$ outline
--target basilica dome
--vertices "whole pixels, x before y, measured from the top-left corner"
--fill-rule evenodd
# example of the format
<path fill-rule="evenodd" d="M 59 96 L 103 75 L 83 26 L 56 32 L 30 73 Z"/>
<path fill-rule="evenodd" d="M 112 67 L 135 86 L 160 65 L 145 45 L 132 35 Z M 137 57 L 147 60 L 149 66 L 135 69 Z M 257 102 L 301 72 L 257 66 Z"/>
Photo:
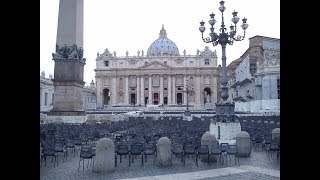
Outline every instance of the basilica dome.
<path fill-rule="evenodd" d="M 165 31 L 163 24 L 159 34 L 159 38 L 154 41 L 149 47 L 147 52 L 147 56 L 153 56 L 170 55 L 174 55 L 179 56 L 179 51 L 175 43 L 169 39 L 167 37 L 166 29 Z"/>

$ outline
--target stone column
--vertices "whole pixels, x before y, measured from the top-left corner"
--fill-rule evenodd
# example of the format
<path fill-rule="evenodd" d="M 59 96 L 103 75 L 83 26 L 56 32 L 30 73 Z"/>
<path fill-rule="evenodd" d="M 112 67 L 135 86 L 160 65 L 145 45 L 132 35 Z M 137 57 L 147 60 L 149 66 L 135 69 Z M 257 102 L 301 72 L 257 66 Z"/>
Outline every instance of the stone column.
<path fill-rule="evenodd" d="M 137 91 L 136 98 L 136 105 L 139 105 L 140 103 L 140 76 L 139 75 L 135 76 L 137 77 L 136 80 L 136 93 Z"/>
<path fill-rule="evenodd" d="M 183 78 L 183 91 L 184 89 L 183 98 L 183 104 L 185 104 L 186 106 L 187 102 L 187 97 L 186 88 L 187 82 L 187 78 L 185 75 Z"/>
<path fill-rule="evenodd" d="M 200 82 L 199 80 L 200 84 L 199 82 L 200 88 L 200 104 L 203 108 L 204 106 L 204 102 L 205 104 L 204 99 L 204 87 L 203 83 L 204 85 L 203 75 L 200 75 Z"/>
<path fill-rule="evenodd" d="M 59 3 L 58 30 L 57 28 L 57 43 L 59 46 L 63 46 L 64 44 L 68 45 L 77 44 L 79 48 L 80 47 L 83 47 L 83 11 L 84 7 L 83 4 L 83 0 L 60 0 Z"/>
<path fill-rule="evenodd" d="M 97 107 L 102 107 L 103 103 L 103 97 L 104 99 L 103 92 L 103 84 L 102 80 L 103 80 L 101 76 L 98 76 L 96 77 L 97 81 L 97 89 L 96 87 L 97 92 L 96 92 L 97 94 L 97 98 L 96 96 L 97 100 Z"/>
<path fill-rule="evenodd" d="M 57 26 L 56 50 L 52 54 L 52 58 L 55 62 L 54 71 L 54 80 L 53 78 L 55 96 L 53 104 L 53 108 L 49 114 L 52 115 L 75 116 L 73 115 L 81 116 L 86 115 L 83 106 L 83 90 L 85 82 L 83 80 L 84 66 L 86 61 L 83 57 L 83 0 L 59 0 L 58 28 Z"/>
<path fill-rule="evenodd" d="M 196 76 L 196 80 L 195 85 L 196 85 L 195 89 L 196 87 L 195 92 L 195 103 L 199 105 L 201 105 L 201 90 L 200 85 L 201 87 L 200 81 L 201 83 L 200 78 L 200 76 L 198 75 Z"/>
<path fill-rule="evenodd" d="M 271 98 L 270 92 L 271 93 L 270 77 L 271 76 L 264 76 L 262 79 L 262 100 L 266 100 Z"/>
<path fill-rule="evenodd" d="M 213 76 L 213 85 L 214 89 L 213 87 L 213 92 L 211 96 L 212 97 L 213 97 L 212 101 L 215 103 L 219 102 L 218 101 L 218 96 L 217 98 L 218 92 L 218 85 L 219 87 L 218 81 L 216 76 Z"/>
<path fill-rule="evenodd" d="M 176 105 L 177 104 L 176 97 L 176 82 L 175 81 L 176 75 L 173 75 L 172 78 L 172 104 Z"/>
<path fill-rule="evenodd" d="M 111 103 L 112 101 L 111 105 L 113 105 L 113 106 L 117 104 L 116 101 L 117 103 L 117 91 L 116 84 L 117 86 L 116 81 L 116 76 L 112 76 L 112 87 L 111 96 L 112 100 Z"/>
<path fill-rule="evenodd" d="M 270 75 L 270 98 L 273 99 L 278 99 L 278 95 L 277 82 L 277 75 Z"/>
<path fill-rule="evenodd" d="M 43 103 L 42 104 L 43 97 L 42 96 L 43 92 L 42 88 L 40 88 L 40 106 L 42 109 Z"/>
<path fill-rule="evenodd" d="M 170 87 L 172 87 L 171 80 L 171 75 L 169 75 L 168 78 L 168 105 L 171 105 L 172 104 L 171 100 L 172 96 L 171 97 L 172 92 L 172 88 Z"/>
<path fill-rule="evenodd" d="M 142 74 L 141 79 L 141 98 L 140 102 L 141 100 L 141 105 L 144 105 L 145 103 L 145 98 L 144 91 L 145 93 L 144 82 L 144 77 Z"/>
<path fill-rule="evenodd" d="M 159 89 L 160 87 L 160 98 L 159 96 L 160 100 L 160 104 L 161 106 L 164 102 L 164 98 L 163 95 L 164 97 L 163 93 L 164 95 L 163 90 L 163 75 L 160 75 L 160 84 Z"/>
<path fill-rule="evenodd" d="M 125 76 L 125 91 L 124 98 L 125 100 L 124 101 L 126 105 L 129 105 L 129 89 L 128 76 Z"/>
<path fill-rule="evenodd" d="M 153 97 L 152 96 L 152 75 L 149 75 L 149 86 L 148 91 L 149 89 L 149 96 L 148 100 L 149 102 L 147 103 L 151 105 L 152 103 L 153 105 L 152 101 Z"/>

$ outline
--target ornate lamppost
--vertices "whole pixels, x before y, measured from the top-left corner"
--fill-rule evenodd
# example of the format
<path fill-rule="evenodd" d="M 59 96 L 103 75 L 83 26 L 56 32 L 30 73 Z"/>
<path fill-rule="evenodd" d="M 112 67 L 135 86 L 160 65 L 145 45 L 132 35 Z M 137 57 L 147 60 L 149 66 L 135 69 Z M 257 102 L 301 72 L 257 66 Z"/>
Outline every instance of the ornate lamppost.
<path fill-rule="evenodd" d="M 212 43 L 214 47 L 220 44 L 222 48 L 222 69 L 221 90 L 221 95 L 222 101 L 216 105 L 216 120 L 222 122 L 234 122 L 235 118 L 234 111 L 234 104 L 227 101 L 228 97 L 229 97 L 228 92 L 228 87 L 227 82 L 228 84 L 226 65 L 226 44 L 233 45 L 233 41 L 240 41 L 244 40 L 246 31 L 247 27 L 248 29 L 248 24 L 246 23 L 247 19 L 245 18 L 242 19 L 243 25 L 242 23 L 241 27 L 244 31 L 243 36 L 239 35 L 236 36 L 237 30 L 237 24 L 239 20 L 237 16 L 237 12 L 235 11 L 232 13 L 233 17 L 231 20 L 234 23 L 230 26 L 230 30 L 228 33 L 224 21 L 224 12 L 226 8 L 224 5 L 225 2 L 222 0 L 220 3 L 219 11 L 220 10 L 222 14 L 222 18 L 220 32 L 218 35 L 214 30 L 214 27 L 213 27 L 216 22 L 215 17 L 214 19 L 215 14 L 211 13 L 210 16 L 210 20 L 208 21 L 211 26 L 209 36 L 211 37 L 203 38 L 203 33 L 205 30 L 204 26 L 205 22 L 201 21 L 199 29 L 202 35 L 202 38 L 205 43 Z"/>
<path fill-rule="evenodd" d="M 186 92 L 187 97 L 186 100 L 187 106 L 187 110 L 185 111 L 185 115 L 188 116 L 192 115 L 191 114 L 191 112 L 189 110 L 189 104 L 188 95 L 190 92 L 194 92 L 194 86 L 193 85 L 189 85 L 188 83 L 188 79 L 185 87 L 185 91 L 182 92 Z"/>

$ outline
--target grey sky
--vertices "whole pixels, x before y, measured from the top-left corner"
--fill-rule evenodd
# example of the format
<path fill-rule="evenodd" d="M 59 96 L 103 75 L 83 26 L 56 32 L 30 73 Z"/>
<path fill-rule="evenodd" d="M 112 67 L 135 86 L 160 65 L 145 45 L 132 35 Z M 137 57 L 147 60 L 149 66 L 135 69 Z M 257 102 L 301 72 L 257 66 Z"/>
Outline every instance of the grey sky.
<path fill-rule="evenodd" d="M 197 49 L 202 50 L 207 46 L 212 50 L 216 50 L 218 57 L 218 64 L 221 64 L 221 45 L 214 47 L 210 44 L 204 43 L 201 38 L 201 34 L 198 29 L 200 20 L 205 21 L 206 30 L 204 34 L 207 38 L 209 26 L 208 22 L 210 13 L 213 12 L 217 21 L 215 28 L 217 30 L 221 23 L 221 13 L 218 9 L 220 0 L 84 0 L 84 57 L 87 59 L 84 71 L 84 80 L 88 86 L 95 75 L 95 60 L 97 52 L 102 53 L 106 47 L 111 52 L 116 51 L 118 56 L 125 56 L 126 51 L 129 51 L 129 56 L 137 55 L 137 50 L 146 52 L 151 43 L 158 38 L 162 23 L 167 32 L 167 37 L 176 43 L 181 55 L 185 49 L 187 54 L 194 55 L 196 54 Z M 232 11 L 237 10 L 240 20 L 245 16 L 249 25 L 246 35 L 246 39 L 240 42 L 236 42 L 231 46 L 228 45 L 226 49 L 227 57 L 227 64 L 241 56 L 248 47 L 249 43 L 248 38 L 258 35 L 276 38 L 280 38 L 280 0 L 225 0 L 226 9 L 224 13 L 225 24 L 229 27 L 231 25 Z M 59 0 L 40 0 L 40 71 L 46 71 L 46 77 L 54 72 L 54 62 L 51 55 L 55 50 L 58 16 Z M 244 31 L 239 27 L 241 21 L 238 22 L 238 34 L 242 35 Z"/>

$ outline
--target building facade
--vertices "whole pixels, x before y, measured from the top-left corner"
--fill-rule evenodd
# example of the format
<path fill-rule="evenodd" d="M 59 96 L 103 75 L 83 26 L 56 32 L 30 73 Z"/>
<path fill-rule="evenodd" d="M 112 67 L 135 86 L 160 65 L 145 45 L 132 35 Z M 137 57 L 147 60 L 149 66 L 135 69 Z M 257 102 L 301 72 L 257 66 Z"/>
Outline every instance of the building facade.
<path fill-rule="evenodd" d="M 235 111 L 250 112 L 280 112 L 280 39 L 261 36 L 255 36 L 249 39 L 249 47 L 245 53 L 238 59 L 229 64 L 228 66 L 229 88 L 230 86 L 229 95 L 229 100 L 235 103 Z"/>
<path fill-rule="evenodd" d="M 159 34 L 159 38 L 154 41 L 149 47 L 146 54 L 142 51 L 138 51 L 135 56 L 129 56 L 127 52 L 125 57 L 117 57 L 114 51 L 112 55 L 107 48 L 101 55 L 98 51 L 96 61 L 96 68 L 97 100 L 97 107 L 102 107 L 104 108 L 122 106 L 153 106 L 158 105 L 170 107 L 174 106 L 189 105 L 194 109 L 203 109 L 206 102 L 209 101 L 213 103 L 217 102 L 217 95 L 219 84 L 219 68 L 217 68 L 217 55 L 207 47 L 202 51 L 197 50 L 196 55 L 187 55 L 185 49 L 182 56 L 180 54 L 178 48 L 174 42 L 167 38 L 166 31 L 163 26 Z M 187 92 L 187 86 L 190 91 Z"/>
<path fill-rule="evenodd" d="M 52 75 L 49 75 L 49 79 L 45 77 L 45 72 L 43 71 L 41 72 L 40 81 L 40 112 L 46 112 L 50 111 L 53 107 L 54 93 L 54 86 L 52 81 L 53 77 Z M 94 81 L 92 80 L 90 84 L 90 86 L 87 86 L 83 88 L 83 106 L 85 110 L 97 109 L 96 108 L 96 89 Z"/>
<path fill-rule="evenodd" d="M 54 89 L 53 83 L 52 80 L 52 75 L 49 75 L 49 78 L 46 78 L 45 76 L 45 72 L 43 71 L 41 72 L 40 81 L 40 111 L 43 112 L 51 110 L 53 107 Z"/>

